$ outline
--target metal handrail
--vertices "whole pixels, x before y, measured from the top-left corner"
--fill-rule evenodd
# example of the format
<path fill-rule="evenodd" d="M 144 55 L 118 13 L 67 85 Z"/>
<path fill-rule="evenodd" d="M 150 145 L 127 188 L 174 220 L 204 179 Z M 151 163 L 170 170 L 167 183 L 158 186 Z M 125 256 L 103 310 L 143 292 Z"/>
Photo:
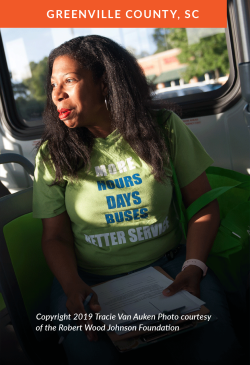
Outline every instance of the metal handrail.
<path fill-rule="evenodd" d="M 13 163 L 17 163 L 21 165 L 26 171 L 29 175 L 34 176 L 34 165 L 27 159 L 23 156 L 15 153 L 2 153 L 4 154 L 0 154 L 0 164 Z"/>

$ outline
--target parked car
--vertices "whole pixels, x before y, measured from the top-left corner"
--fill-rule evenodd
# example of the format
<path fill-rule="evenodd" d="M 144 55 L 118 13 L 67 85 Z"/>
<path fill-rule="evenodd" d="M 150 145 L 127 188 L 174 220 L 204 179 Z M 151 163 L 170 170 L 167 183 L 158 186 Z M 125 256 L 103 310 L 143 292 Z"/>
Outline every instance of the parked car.
<path fill-rule="evenodd" d="M 207 92 L 215 90 L 223 86 L 219 83 L 210 84 L 198 83 L 193 86 L 189 85 L 191 84 L 185 85 L 172 87 L 168 87 L 163 89 L 158 90 L 154 92 L 154 99 L 161 99 L 172 98 L 187 95 L 197 94 L 203 92 Z"/>

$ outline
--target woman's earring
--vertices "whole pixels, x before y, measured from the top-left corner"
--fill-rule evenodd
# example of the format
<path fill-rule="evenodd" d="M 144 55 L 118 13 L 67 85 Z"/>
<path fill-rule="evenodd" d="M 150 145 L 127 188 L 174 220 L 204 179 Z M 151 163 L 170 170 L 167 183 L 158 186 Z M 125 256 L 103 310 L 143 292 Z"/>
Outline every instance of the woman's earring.
<path fill-rule="evenodd" d="M 108 107 L 108 103 L 106 97 L 105 100 L 106 109 L 109 111 Z"/>

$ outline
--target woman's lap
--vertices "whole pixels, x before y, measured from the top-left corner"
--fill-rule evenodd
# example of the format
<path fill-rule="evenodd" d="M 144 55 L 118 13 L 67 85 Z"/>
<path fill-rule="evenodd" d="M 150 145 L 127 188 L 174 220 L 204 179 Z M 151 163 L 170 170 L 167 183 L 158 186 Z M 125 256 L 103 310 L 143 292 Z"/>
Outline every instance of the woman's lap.
<path fill-rule="evenodd" d="M 140 362 L 144 359 L 144 363 L 148 364 L 158 355 L 164 356 L 168 362 L 177 364 L 189 362 L 193 364 L 234 364 L 241 354 L 241 349 L 234 334 L 231 324 L 230 316 L 225 295 L 216 277 L 210 269 L 207 274 L 201 281 L 201 299 L 205 301 L 206 305 L 219 320 L 210 323 L 199 329 L 188 332 L 144 348 L 124 354 L 119 353 L 109 339 L 105 332 L 98 332 L 98 342 L 90 342 L 82 331 L 70 332 L 63 343 L 68 359 L 69 364 L 76 365 L 85 362 L 90 362 L 95 365 L 99 363 L 106 364 L 114 364 L 125 359 L 124 363 L 133 360 L 139 356 Z M 152 266 L 161 266 L 168 274 L 174 278 L 180 272 L 182 265 L 185 260 L 185 246 L 178 253 L 174 259 L 170 261 L 165 257 L 152 264 Z M 66 297 L 59 283 L 55 279 L 53 285 L 51 295 L 51 310 L 52 314 L 61 314 L 68 313 L 66 307 Z M 88 274 L 79 269 L 79 274 L 88 285 L 93 285 L 114 278 L 114 276 L 103 276 Z M 70 321 L 56 322 L 56 324 L 66 324 Z"/>

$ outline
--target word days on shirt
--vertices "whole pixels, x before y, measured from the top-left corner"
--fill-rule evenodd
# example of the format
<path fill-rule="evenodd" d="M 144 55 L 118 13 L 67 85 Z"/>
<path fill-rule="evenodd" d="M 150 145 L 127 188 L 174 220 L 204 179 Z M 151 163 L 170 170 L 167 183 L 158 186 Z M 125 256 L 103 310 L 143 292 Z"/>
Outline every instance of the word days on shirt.
<path fill-rule="evenodd" d="M 135 191 L 124 194 L 110 195 L 106 196 L 107 208 L 110 210 L 123 208 L 130 207 L 135 204 L 135 209 L 129 208 L 129 210 L 121 211 L 113 213 L 109 212 L 110 213 L 105 214 L 105 217 L 107 224 L 117 223 L 125 221 L 137 220 L 149 217 L 148 216 L 148 209 L 146 208 L 137 209 L 136 205 L 140 205 L 142 202 L 139 191 Z M 143 183 L 140 174 L 136 173 L 131 176 L 126 176 L 112 180 L 98 180 L 97 185 L 98 191 L 106 191 L 106 193 L 110 190 L 127 188 L 131 187 L 135 187 Z M 137 167 L 134 165 L 132 157 L 130 157 L 125 160 L 119 161 L 115 164 L 113 163 L 106 166 L 105 165 L 95 166 L 95 171 L 97 177 L 107 176 L 108 172 L 111 175 L 115 175 L 118 173 L 125 173 L 129 170 L 133 170 Z"/>

